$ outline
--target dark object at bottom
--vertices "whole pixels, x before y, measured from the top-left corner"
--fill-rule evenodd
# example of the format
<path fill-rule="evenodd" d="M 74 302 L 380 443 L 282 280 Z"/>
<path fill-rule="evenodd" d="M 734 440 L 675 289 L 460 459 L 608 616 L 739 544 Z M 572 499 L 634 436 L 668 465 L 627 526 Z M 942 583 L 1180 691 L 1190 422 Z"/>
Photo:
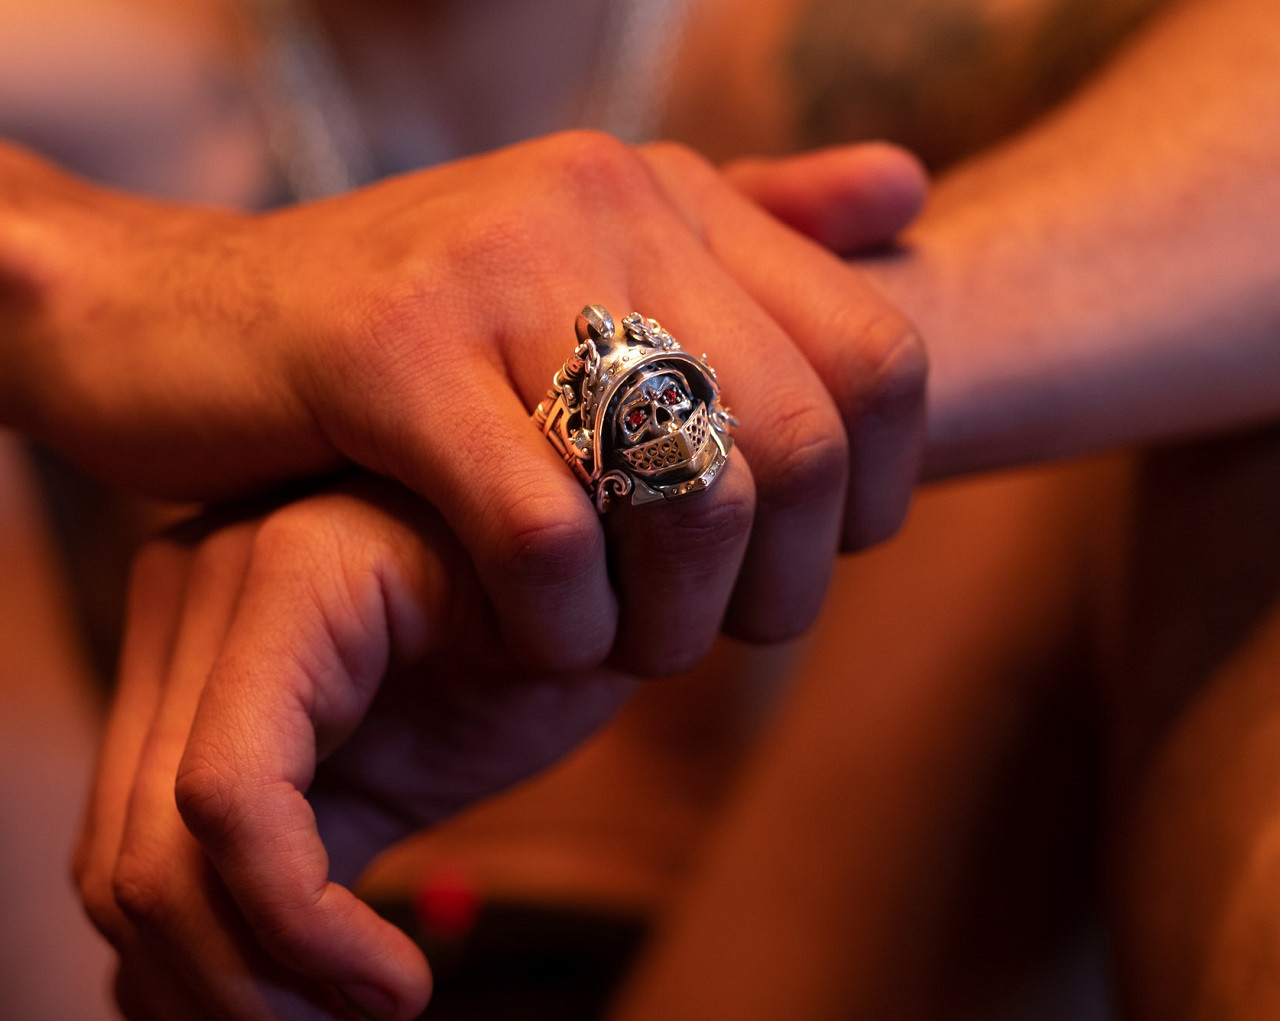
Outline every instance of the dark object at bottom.
<path fill-rule="evenodd" d="M 461 940 L 440 941 L 423 931 L 408 903 L 376 903 L 372 906 L 419 941 L 431 965 L 435 983 L 432 1000 L 421 1021 L 600 1021 L 648 933 L 648 919 L 583 909 L 522 903 L 498 902 L 483 904 L 473 930 Z"/>

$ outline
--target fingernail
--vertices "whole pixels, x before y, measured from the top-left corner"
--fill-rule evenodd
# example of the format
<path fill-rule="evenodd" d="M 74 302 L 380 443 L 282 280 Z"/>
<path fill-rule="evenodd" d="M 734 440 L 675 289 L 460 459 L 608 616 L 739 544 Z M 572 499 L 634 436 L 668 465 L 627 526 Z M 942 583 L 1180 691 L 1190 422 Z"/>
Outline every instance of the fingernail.
<path fill-rule="evenodd" d="M 373 985 L 353 982 L 338 985 L 339 991 L 352 1008 L 374 1021 L 388 1021 L 395 1016 L 398 1005 L 398 1001 L 384 989 Z"/>

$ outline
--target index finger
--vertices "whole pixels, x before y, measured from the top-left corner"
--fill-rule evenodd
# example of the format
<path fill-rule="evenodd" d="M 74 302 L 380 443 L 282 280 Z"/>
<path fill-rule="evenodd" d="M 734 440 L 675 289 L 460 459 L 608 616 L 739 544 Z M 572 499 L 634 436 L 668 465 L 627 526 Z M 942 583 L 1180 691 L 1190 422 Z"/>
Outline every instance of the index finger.
<path fill-rule="evenodd" d="M 176 799 L 184 820 L 204 848 L 264 951 L 286 968 L 326 983 L 335 983 L 382 1016 L 407 1019 L 422 1011 L 431 985 L 422 955 L 411 940 L 330 876 L 330 861 L 306 795 L 318 758 L 355 728 L 367 709 L 394 654 L 437 642 L 450 613 L 444 567 L 422 543 L 408 556 L 408 529 L 380 515 L 367 515 L 351 528 L 356 501 L 335 495 L 311 501 L 264 523 L 235 614 L 202 696 L 176 780 Z"/>

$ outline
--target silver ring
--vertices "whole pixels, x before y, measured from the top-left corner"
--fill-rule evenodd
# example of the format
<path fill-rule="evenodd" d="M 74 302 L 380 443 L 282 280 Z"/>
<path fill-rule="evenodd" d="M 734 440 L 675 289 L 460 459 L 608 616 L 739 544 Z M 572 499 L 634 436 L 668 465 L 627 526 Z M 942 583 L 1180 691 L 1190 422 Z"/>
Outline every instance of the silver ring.
<path fill-rule="evenodd" d="M 687 352 L 657 321 L 633 312 L 622 319 L 620 332 L 606 308 L 594 304 L 583 309 L 576 319 L 577 347 L 555 376 L 547 397 L 534 409 L 533 420 L 580 480 L 602 513 L 624 498 L 635 504 L 684 496 L 709 488 L 720 474 L 732 446 L 731 427 L 738 424 L 721 401 L 716 374 L 706 361 Z"/>

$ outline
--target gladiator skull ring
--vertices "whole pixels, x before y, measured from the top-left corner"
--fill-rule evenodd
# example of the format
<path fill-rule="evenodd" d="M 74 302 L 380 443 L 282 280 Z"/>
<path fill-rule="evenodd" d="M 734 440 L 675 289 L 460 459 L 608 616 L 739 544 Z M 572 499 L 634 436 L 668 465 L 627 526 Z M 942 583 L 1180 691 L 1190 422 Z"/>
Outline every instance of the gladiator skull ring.
<path fill-rule="evenodd" d="M 622 319 L 620 332 L 605 307 L 594 305 L 584 308 L 575 321 L 579 345 L 554 377 L 552 387 L 532 418 L 592 496 L 599 512 L 607 512 L 617 500 L 628 498 L 635 504 L 680 497 L 709 488 L 720 473 L 732 444 L 729 428 L 738 423 L 721 403 L 715 372 L 704 360 L 687 352 L 658 322 L 634 312 Z"/>

